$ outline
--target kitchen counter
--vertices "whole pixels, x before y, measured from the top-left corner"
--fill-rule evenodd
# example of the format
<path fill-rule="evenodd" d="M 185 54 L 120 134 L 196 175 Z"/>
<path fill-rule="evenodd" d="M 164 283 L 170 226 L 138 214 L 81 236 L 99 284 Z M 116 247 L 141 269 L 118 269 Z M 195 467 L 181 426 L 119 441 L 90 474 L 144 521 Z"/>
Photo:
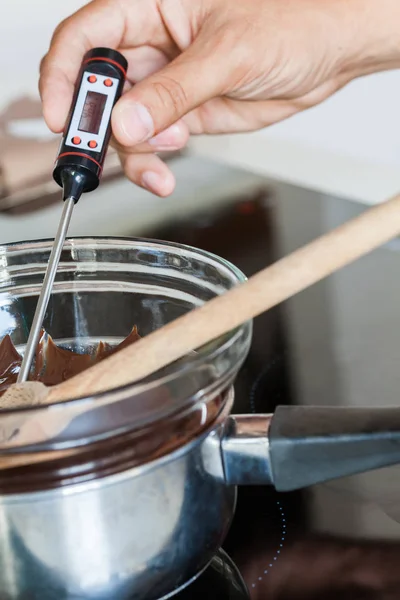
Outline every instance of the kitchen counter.
<path fill-rule="evenodd" d="M 143 235 L 149 227 L 154 227 L 161 223 L 175 222 L 197 212 L 201 208 L 206 209 L 214 205 L 223 206 L 230 203 L 242 194 L 266 185 L 265 178 L 230 167 L 195 157 L 182 156 L 171 160 L 170 165 L 177 179 L 177 188 L 170 198 L 159 198 L 136 186 L 122 176 L 109 182 L 105 182 L 95 191 L 82 197 L 75 209 L 69 230 L 69 236 L 105 236 Z M 61 201 L 22 215 L 0 212 L 0 243 L 4 243 L 41 238 L 53 238 L 57 228 L 62 208 Z"/>

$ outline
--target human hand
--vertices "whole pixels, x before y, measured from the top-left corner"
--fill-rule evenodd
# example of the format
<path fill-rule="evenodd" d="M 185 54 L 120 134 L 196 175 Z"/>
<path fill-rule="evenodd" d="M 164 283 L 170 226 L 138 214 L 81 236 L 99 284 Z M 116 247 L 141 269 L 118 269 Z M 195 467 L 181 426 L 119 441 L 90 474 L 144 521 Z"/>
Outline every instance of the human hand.
<path fill-rule="evenodd" d="M 183 148 L 190 134 L 213 134 L 251 131 L 263 128 L 319 103 L 357 76 L 399 64 L 400 49 L 388 32 L 396 16 L 392 10 L 385 22 L 385 3 L 400 15 L 398 0 L 293 0 L 137 0 L 94 0 L 63 22 L 56 30 L 49 51 L 41 65 L 40 88 L 46 122 L 53 131 L 61 132 L 65 123 L 82 58 L 86 51 L 97 46 L 107 46 L 120 50 L 129 61 L 127 90 L 114 109 L 112 119 L 114 141 L 127 176 L 134 182 L 161 196 L 170 195 L 175 183 L 171 172 L 155 153 Z"/>

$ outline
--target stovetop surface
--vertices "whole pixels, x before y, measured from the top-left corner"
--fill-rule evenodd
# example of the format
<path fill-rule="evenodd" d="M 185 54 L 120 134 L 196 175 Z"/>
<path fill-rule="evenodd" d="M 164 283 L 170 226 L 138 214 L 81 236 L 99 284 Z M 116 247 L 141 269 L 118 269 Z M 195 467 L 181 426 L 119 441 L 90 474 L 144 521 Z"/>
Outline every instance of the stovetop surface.
<path fill-rule="evenodd" d="M 170 600 L 249 600 L 248 589 L 238 569 L 231 559 L 223 550 L 219 550 L 216 554 L 205 572 L 178 594 L 174 595 Z"/>
<path fill-rule="evenodd" d="M 253 343 L 247 360 L 236 382 L 235 413 L 272 412 L 278 404 L 295 404 L 349 406 L 399 406 L 400 375 L 399 308 L 400 304 L 400 257 L 398 243 L 393 243 L 364 258 L 255 320 Z M 240 488 L 236 517 L 224 547 L 239 566 L 253 600 L 400 600 L 400 468 L 394 467 L 313 487 L 301 492 L 280 494 L 267 487 Z M 233 262 L 248 276 L 362 211 L 364 207 L 342 200 L 329 198 L 283 186 L 271 191 L 267 186 L 234 201 L 229 207 L 209 212 L 158 230 L 147 232 L 149 236 L 188 244 L 209 250 Z"/>

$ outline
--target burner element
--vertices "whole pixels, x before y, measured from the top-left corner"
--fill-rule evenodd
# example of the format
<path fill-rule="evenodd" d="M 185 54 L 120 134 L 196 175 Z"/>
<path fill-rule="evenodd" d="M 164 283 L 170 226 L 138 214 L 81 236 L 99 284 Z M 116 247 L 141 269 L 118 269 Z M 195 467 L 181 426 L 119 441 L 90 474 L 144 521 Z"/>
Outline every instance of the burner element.
<path fill-rule="evenodd" d="M 271 562 L 265 566 L 263 573 L 259 575 L 256 581 L 252 582 L 251 586 L 253 589 L 257 587 L 257 584 L 261 583 L 265 578 L 274 565 L 275 561 L 277 561 L 281 552 L 285 540 L 286 532 L 286 520 L 284 512 L 280 501 L 277 501 L 277 506 L 280 514 L 281 520 L 281 534 L 282 534 L 280 539 L 279 548 L 276 549 L 275 554 L 271 559 Z"/>

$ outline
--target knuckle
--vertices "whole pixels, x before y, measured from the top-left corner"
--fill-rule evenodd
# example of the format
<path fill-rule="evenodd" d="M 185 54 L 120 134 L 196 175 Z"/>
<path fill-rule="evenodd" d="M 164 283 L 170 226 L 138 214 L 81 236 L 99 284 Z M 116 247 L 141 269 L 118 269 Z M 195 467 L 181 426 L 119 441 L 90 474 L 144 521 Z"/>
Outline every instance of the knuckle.
<path fill-rule="evenodd" d="M 47 60 L 47 55 L 44 55 L 41 59 L 39 67 L 39 73 L 42 75 L 45 69 Z"/>
<path fill-rule="evenodd" d="M 188 102 L 187 94 L 180 83 L 172 77 L 167 75 L 158 78 L 153 84 L 153 89 L 158 98 L 159 103 L 164 107 L 172 111 L 177 116 L 184 113 Z"/>
<path fill-rule="evenodd" d="M 227 89 L 226 93 L 230 92 L 232 88 L 235 89 L 250 80 L 255 69 L 255 65 L 259 65 L 262 58 L 258 52 L 259 44 L 258 42 L 264 38 L 264 34 L 260 30 L 260 25 L 248 17 L 245 7 L 239 11 L 239 15 L 228 17 L 227 21 L 220 25 L 220 29 L 216 33 L 215 37 L 216 41 L 215 54 L 224 57 L 229 57 L 228 68 L 221 75 L 222 82 L 225 77 Z"/>
<path fill-rule="evenodd" d="M 65 37 L 69 35 L 69 31 L 71 20 L 70 16 L 59 23 L 55 29 L 52 36 L 49 50 L 41 59 L 39 71 L 42 76 L 48 67 L 50 67 L 53 61 L 54 50 L 60 45 L 62 44 Z"/>
<path fill-rule="evenodd" d="M 62 37 L 63 37 L 64 33 L 68 28 L 71 21 L 71 15 L 60 22 L 55 29 L 52 36 L 51 41 L 51 45 L 52 45 L 56 42 Z"/>

